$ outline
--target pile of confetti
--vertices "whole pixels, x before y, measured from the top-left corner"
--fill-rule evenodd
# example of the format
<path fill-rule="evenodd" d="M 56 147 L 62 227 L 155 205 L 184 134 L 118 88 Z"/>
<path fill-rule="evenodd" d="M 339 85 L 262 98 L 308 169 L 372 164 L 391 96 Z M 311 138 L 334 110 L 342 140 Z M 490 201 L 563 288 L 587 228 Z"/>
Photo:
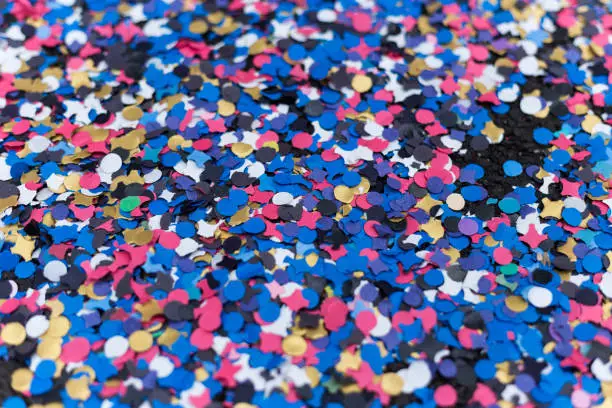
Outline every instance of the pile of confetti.
<path fill-rule="evenodd" d="M 612 4 L 603 0 L 409 0 L 269 1 L 247 0 L 0 0 L 0 399 L 5 407 L 383 407 L 612 407 Z"/>

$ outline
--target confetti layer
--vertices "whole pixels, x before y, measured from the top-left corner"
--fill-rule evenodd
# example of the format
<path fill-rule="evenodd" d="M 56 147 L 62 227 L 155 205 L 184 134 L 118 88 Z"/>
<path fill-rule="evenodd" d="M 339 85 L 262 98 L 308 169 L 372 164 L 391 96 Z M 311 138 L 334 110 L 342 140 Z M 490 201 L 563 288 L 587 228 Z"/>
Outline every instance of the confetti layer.
<path fill-rule="evenodd" d="M 378 407 L 612 407 L 612 192 L 612 74 L 612 8 L 607 1 L 557 0 L 407 1 L 227 1 L 16 0 L 0 2 L 0 397 L 4 407 Z"/>

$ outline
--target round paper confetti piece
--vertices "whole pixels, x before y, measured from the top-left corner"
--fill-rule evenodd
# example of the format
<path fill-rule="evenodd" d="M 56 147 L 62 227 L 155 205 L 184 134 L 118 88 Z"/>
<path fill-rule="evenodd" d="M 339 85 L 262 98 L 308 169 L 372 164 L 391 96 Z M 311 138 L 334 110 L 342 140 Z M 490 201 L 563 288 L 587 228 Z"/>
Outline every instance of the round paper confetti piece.
<path fill-rule="evenodd" d="M 579 226 L 582 222 L 582 217 L 580 213 L 577 209 L 573 208 L 564 208 L 562 211 L 562 216 L 564 221 L 569 225 L 573 227 L 575 227 Z"/>
<path fill-rule="evenodd" d="M 571 398 L 572 406 L 578 408 L 587 408 L 592 406 L 592 400 L 590 395 L 586 391 L 579 389 L 572 391 Z"/>
<path fill-rule="evenodd" d="M 304 47 L 302 45 L 298 44 L 294 44 L 289 47 L 288 51 L 288 55 L 292 60 L 297 61 L 302 59 L 306 57 L 306 51 Z"/>
<path fill-rule="evenodd" d="M 446 384 L 440 386 L 435 390 L 434 395 L 434 399 L 437 404 L 442 407 L 450 407 L 455 406 L 458 397 L 455 389 L 452 385 Z"/>
<path fill-rule="evenodd" d="M 130 212 L 137 208 L 140 204 L 140 200 L 139 198 L 134 196 L 129 196 L 131 197 L 126 197 L 121 200 L 120 203 L 120 207 L 121 211 L 126 212 Z"/>
<path fill-rule="evenodd" d="M 130 344 L 126 338 L 119 335 L 117 335 L 110 338 L 105 342 L 104 347 L 104 352 L 106 357 L 111 358 L 117 358 L 122 356 L 128 351 Z"/>
<path fill-rule="evenodd" d="M 506 264 L 501 267 L 500 270 L 502 273 L 503 274 L 509 276 L 516 275 L 514 274 L 518 273 L 518 268 L 516 264 Z"/>
<path fill-rule="evenodd" d="M 49 327 L 47 331 L 47 334 L 52 337 L 61 337 L 65 335 L 68 331 L 70 329 L 71 325 L 70 321 L 64 316 L 60 316 L 56 317 L 52 317 L 49 321 Z"/>
<path fill-rule="evenodd" d="M 372 329 L 376 326 L 377 320 L 375 314 L 369 311 L 362 311 L 356 316 L 355 322 L 356 326 L 365 334 L 369 334 Z"/>
<path fill-rule="evenodd" d="M 541 111 L 543 107 L 540 98 L 533 96 L 528 96 L 521 99 L 520 106 L 521 111 L 526 114 L 533 115 Z"/>
<path fill-rule="evenodd" d="M 4 343 L 9 345 L 14 346 L 22 344 L 26 338 L 26 331 L 23 325 L 17 322 L 10 322 L 5 325 L 2 329 L 0 333 L 1 338 Z"/>
<path fill-rule="evenodd" d="M 26 120 L 22 120 L 16 123 L 15 123 L 12 129 L 12 133 L 19 135 L 23 134 L 29 130 L 30 128 L 30 123 Z"/>
<path fill-rule="evenodd" d="M 354 90 L 360 93 L 368 92 L 367 91 L 371 88 L 373 84 L 371 78 L 365 75 L 359 74 L 358 74 L 353 77 L 351 84 Z"/>
<path fill-rule="evenodd" d="M 202 34 L 208 31 L 208 24 L 203 20 L 197 20 L 192 22 L 189 26 L 189 31 L 196 34 Z"/>
<path fill-rule="evenodd" d="M 100 170 L 105 173 L 111 174 L 119 170 L 122 166 L 123 162 L 120 156 L 115 153 L 110 153 L 103 158 L 100 162 Z"/>
<path fill-rule="evenodd" d="M 27 322 L 25 326 L 26 333 L 28 337 L 32 338 L 36 338 L 40 337 L 46 333 L 49 327 L 49 321 L 45 316 L 41 315 L 35 315 L 30 318 Z"/>
<path fill-rule="evenodd" d="M 427 184 L 427 188 L 429 192 L 433 194 L 437 194 L 443 191 L 444 187 L 444 183 L 443 182 L 440 178 L 436 177 L 432 177 L 428 179 Z"/>
<path fill-rule="evenodd" d="M 415 117 L 418 122 L 422 124 L 427 124 L 432 123 L 435 119 L 433 112 L 424 109 L 420 109 L 415 113 Z"/>
<path fill-rule="evenodd" d="M 135 106 L 129 106 L 125 108 L 124 108 L 122 112 L 124 118 L 131 121 L 135 121 L 140 119 L 142 117 L 143 113 L 141 109 L 139 107 Z"/>
<path fill-rule="evenodd" d="M 151 370 L 156 372 L 158 378 L 165 378 L 169 376 L 174 370 L 175 366 L 169 358 L 165 356 L 158 355 L 151 360 L 149 367 Z"/>
<path fill-rule="evenodd" d="M 272 203 L 276 205 L 289 205 L 293 201 L 293 197 L 290 193 L 284 192 L 280 192 L 275 194 L 272 198 Z"/>
<path fill-rule="evenodd" d="M 258 234 L 264 232 L 266 228 L 265 222 L 260 218 L 252 218 L 243 224 L 243 228 L 246 233 L 253 234 Z"/>
<path fill-rule="evenodd" d="M 361 33 L 366 33 L 371 29 L 372 21 L 371 17 L 365 13 L 359 12 L 353 14 L 352 19 L 353 26 L 355 30 Z"/>
<path fill-rule="evenodd" d="M 66 265 L 62 262 L 58 260 L 53 260 L 49 262 L 44 266 L 43 274 L 45 278 L 52 282 L 59 282 L 62 277 L 66 275 L 68 271 Z"/>
<path fill-rule="evenodd" d="M 297 134 L 292 140 L 292 145 L 297 148 L 301 149 L 305 149 L 310 147 L 312 145 L 313 141 L 312 137 L 310 134 L 302 132 L 302 133 Z"/>
<path fill-rule="evenodd" d="M 259 314 L 263 321 L 268 323 L 273 322 L 279 317 L 280 313 L 280 307 L 275 303 L 269 302 L 260 308 Z"/>
<path fill-rule="evenodd" d="M 612 272 L 604 272 L 603 275 L 599 285 L 602 292 L 608 299 L 612 298 Z"/>
<path fill-rule="evenodd" d="M 130 335 L 128 339 L 130 348 L 136 352 L 143 352 L 149 350 L 153 344 L 153 339 L 150 333 L 142 330 L 139 330 L 134 332 Z"/>
<path fill-rule="evenodd" d="M 498 204 L 500 210 L 507 214 L 512 214 L 517 213 L 520 209 L 520 205 L 519 201 L 514 198 L 503 198 Z"/>
<path fill-rule="evenodd" d="M 90 396 L 91 392 L 88 385 L 88 381 L 86 377 L 81 377 L 77 379 L 71 379 L 67 381 L 65 387 L 66 391 L 70 398 L 74 400 L 81 401 L 87 400 Z"/>
<path fill-rule="evenodd" d="M 346 204 L 351 203 L 354 197 L 354 191 L 348 187 L 343 185 L 339 185 L 341 186 L 337 186 L 334 190 L 334 197 L 339 201 Z"/>
<path fill-rule="evenodd" d="M 383 391 L 389 395 L 394 396 L 400 395 L 404 384 L 402 378 L 398 374 L 394 373 L 386 373 L 382 375 L 381 382 L 381 386 Z"/>
<path fill-rule="evenodd" d="M 426 272 L 424 276 L 424 279 L 427 284 L 434 287 L 438 287 L 444 283 L 444 276 L 441 271 L 436 269 L 432 269 L 432 270 Z"/>
<path fill-rule="evenodd" d="M 577 325 L 574 329 L 573 334 L 575 339 L 582 341 L 589 341 L 593 339 L 597 333 L 597 327 L 589 323 L 582 323 Z"/>
<path fill-rule="evenodd" d="M 584 269 L 588 272 L 592 273 L 596 273 L 601 271 L 603 267 L 603 265 L 602 261 L 600 257 L 595 255 L 588 255 L 583 258 L 582 262 Z"/>
<path fill-rule="evenodd" d="M 6 398 L 3 403 L 5 408 L 27 408 L 27 406 L 25 402 L 19 397 L 15 396 L 11 396 L 11 397 Z"/>
<path fill-rule="evenodd" d="M 163 246 L 164 248 L 169 249 L 174 249 L 178 248 L 181 243 L 180 237 L 176 234 L 173 232 L 163 232 L 159 237 L 159 244 Z"/>
<path fill-rule="evenodd" d="M 446 378 L 451 378 L 455 377 L 457 373 L 457 369 L 456 365 L 452 360 L 448 359 L 443 359 L 438 365 L 438 369 L 441 375 Z"/>
<path fill-rule="evenodd" d="M 473 235 L 477 233 L 479 228 L 477 223 L 475 220 L 468 218 L 463 218 L 459 221 L 458 228 L 459 226 L 459 231 L 464 234 L 469 236 Z"/>
<path fill-rule="evenodd" d="M 553 295 L 551 291 L 545 288 L 534 286 L 529 289 L 527 296 L 528 301 L 534 306 L 540 308 L 544 308 L 550 306 L 553 300 Z"/>
<path fill-rule="evenodd" d="M 499 247 L 494 250 L 493 255 L 494 258 L 497 263 L 501 265 L 506 265 L 512 262 L 513 257 L 512 252 L 508 249 L 503 247 Z"/>
<path fill-rule="evenodd" d="M 520 60 L 518 66 L 519 70 L 525 75 L 529 76 L 533 76 L 538 75 L 539 71 L 539 63 L 536 57 L 532 55 L 528 55 Z"/>
<path fill-rule="evenodd" d="M 463 197 L 459 194 L 455 193 L 451 193 L 446 199 L 446 203 L 449 207 L 450 208 L 455 211 L 461 211 L 465 206 L 465 201 Z"/>
<path fill-rule="evenodd" d="M 96 188 L 100 185 L 100 180 L 101 182 L 100 176 L 96 173 L 84 173 L 80 178 L 80 185 L 82 188 L 92 190 Z"/>
<path fill-rule="evenodd" d="M 32 380 L 34 375 L 29 369 L 25 368 L 19 368 L 13 372 L 11 376 L 11 387 L 16 391 L 23 393 L 29 391 Z"/>
<path fill-rule="evenodd" d="M 234 104 L 230 102 L 223 100 L 222 100 L 218 102 L 218 111 L 219 115 L 226 117 L 231 115 L 235 113 L 236 108 Z"/>
<path fill-rule="evenodd" d="M 241 299 L 244 295 L 246 291 L 244 284 L 239 281 L 235 280 L 229 282 L 225 288 L 223 293 L 225 298 L 230 301 L 237 301 Z"/>
<path fill-rule="evenodd" d="M 89 341 L 83 337 L 75 337 L 69 342 L 64 345 L 62 349 L 61 359 L 67 363 L 76 363 L 82 361 L 87 358 L 91 348 Z"/>
<path fill-rule="evenodd" d="M 505 174 L 510 177 L 514 177 L 519 176 L 522 172 L 522 167 L 520 163 L 516 161 L 512 160 L 507 160 L 503 165 L 503 169 Z"/>
<path fill-rule="evenodd" d="M 301 356 L 306 353 L 308 345 L 305 339 L 298 335 L 293 334 L 286 337 L 282 340 L 282 347 L 283 351 L 289 355 L 294 357 Z"/>
<path fill-rule="evenodd" d="M 347 172 L 343 174 L 342 179 L 343 183 L 349 187 L 354 187 L 358 186 L 361 182 L 361 177 L 359 173 L 353 172 Z"/>
<path fill-rule="evenodd" d="M 521 297 L 517 296 L 510 296 L 505 299 L 505 303 L 508 308 L 512 311 L 516 313 L 520 313 L 525 311 L 526 309 L 527 311 L 528 306 L 527 302 Z"/>
<path fill-rule="evenodd" d="M 40 342 L 37 347 L 36 351 L 39 357 L 46 359 L 54 360 L 58 358 L 61 354 L 62 349 L 61 346 L 61 340 L 52 338 L 50 339 L 45 339 Z"/>
<path fill-rule="evenodd" d="M 35 375 L 37 377 L 45 379 L 51 379 L 54 375 L 56 371 L 56 365 L 53 361 L 49 360 L 44 360 L 40 362 L 36 368 Z"/>
<path fill-rule="evenodd" d="M 474 368 L 477 376 L 481 379 L 486 381 L 494 377 L 496 373 L 496 367 L 494 363 L 490 360 L 479 360 L 476 364 Z"/>

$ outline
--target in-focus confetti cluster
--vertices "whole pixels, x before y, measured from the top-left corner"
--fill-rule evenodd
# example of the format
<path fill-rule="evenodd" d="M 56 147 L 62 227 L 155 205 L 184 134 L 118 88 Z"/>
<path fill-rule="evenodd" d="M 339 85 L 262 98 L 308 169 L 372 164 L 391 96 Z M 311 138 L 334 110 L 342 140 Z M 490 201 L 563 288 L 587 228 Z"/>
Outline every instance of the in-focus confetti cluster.
<path fill-rule="evenodd" d="M 352 407 L 612 407 L 612 193 L 612 73 L 612 7 L 608 1 L 583 0 L 353 1 L 4 0 L 0 4 L 0 396 L 4 407 Z"/>

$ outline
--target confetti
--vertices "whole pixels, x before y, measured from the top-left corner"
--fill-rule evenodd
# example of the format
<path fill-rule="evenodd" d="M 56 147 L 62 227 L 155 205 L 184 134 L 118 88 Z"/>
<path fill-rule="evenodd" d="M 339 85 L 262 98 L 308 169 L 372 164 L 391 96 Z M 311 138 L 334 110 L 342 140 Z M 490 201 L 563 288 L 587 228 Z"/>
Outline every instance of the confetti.
<path fill-rule="evenodd" d="M 313 2 L 20 0 L 2 3 L 0 51 L 0 317 L 0 404 L 9 408 L 65 406 L 241 407 L 296 406 L 508 407 L 512 406 L 605 407 L 612 405 L 611 342 L 612 132 L 610 76 L 612 9 L 606 2 L 514 1 Z"/>

